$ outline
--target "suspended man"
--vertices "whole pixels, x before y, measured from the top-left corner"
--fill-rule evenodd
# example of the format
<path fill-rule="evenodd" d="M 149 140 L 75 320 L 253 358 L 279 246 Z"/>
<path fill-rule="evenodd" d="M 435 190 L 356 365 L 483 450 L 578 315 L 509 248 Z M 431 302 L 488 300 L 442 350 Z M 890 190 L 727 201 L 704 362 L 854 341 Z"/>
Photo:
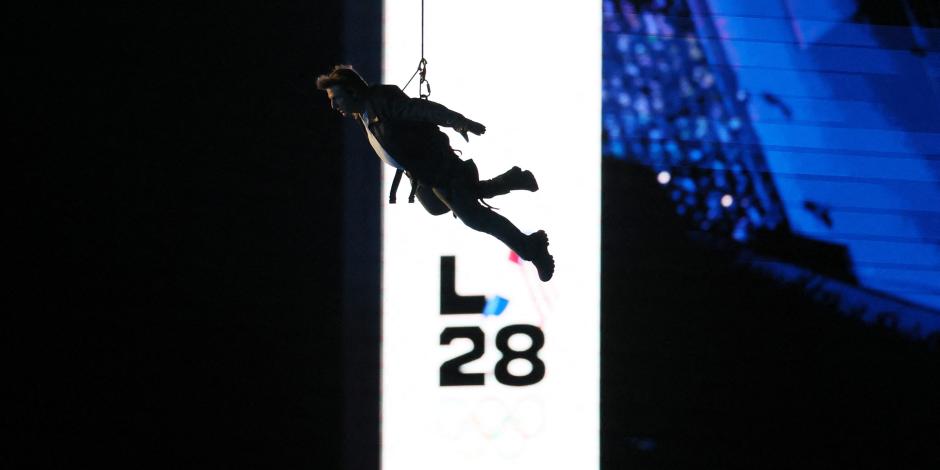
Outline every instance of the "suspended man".
<path fill-rule="evenodd" d="M 467 132 L 482 136 L 486 127 L 442 105 L 425 99 L 411 98 L 395 85 L 369 85 L 351 66 L 337 65 L 328 74 L 317 77 L 317 89 L 326 91 L 332 108 L 345 117 L 351 117 L 363 125 L 367 138 L 380 159 L 398 170 L 389 200 L 393 203 L 401 171 L 408 176 L 412 184 L 412 193 L 430 214 L 439 215 L 451 212 L 470 228 L 489 234 L 500 240 L 522 258 L 533 263 L 542 281 L 548 281 L 554 273 L 554 261 L 548 250 L 548 235 L 541 230 L 529 235 L 524 234 L 510 221 L 490 208 L 483 200 L 515 190 L 537 191 L 538 185 L 532 173 L 515 167 L 494 178 L 481 181 L 473 160 L 461 160 L 449 144 L 449 138 L 437 126 L 452 128 L 467 139 Z"/>

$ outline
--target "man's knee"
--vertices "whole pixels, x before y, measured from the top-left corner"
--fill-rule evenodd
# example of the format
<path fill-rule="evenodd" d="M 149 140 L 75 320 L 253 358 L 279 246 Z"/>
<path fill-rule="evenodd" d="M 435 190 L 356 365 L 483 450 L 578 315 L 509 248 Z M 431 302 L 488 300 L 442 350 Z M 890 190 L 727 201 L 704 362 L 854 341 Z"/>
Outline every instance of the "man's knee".
<path fill-rule="evenodd" d="M 485 231 L 487 220 L 491 217 L 490 210 L 486 208 L 478 201 L 473 193 L 466 187 L 462 186 L 459 186 L 448 189 L 435 189 L 435 193 L 437 194 L 441 201 L 446 201 L 446 203 L 453 212 L 464 224 L 473 229 L 480 231 Z"/>
<path fill-rule="evenodd" d="M 474 200 L 473 202 L 454 206 L 454 211 L 457 216 L 464 224 L 473 229 L 479 231 L 486 231 L 487 222 L 491 214 L 489 210 Z"/>

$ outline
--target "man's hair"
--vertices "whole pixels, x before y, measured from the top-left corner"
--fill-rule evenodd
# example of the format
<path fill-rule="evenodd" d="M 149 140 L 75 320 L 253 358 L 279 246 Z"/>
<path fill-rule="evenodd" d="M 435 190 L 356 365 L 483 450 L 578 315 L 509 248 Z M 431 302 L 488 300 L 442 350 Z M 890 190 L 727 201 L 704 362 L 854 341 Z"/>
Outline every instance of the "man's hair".
<path fill-rule="evenodd" d="M 316 81 L 317 88 L 320 90 L 325 90 L 330 87 L 335 86 L 339 86 L 356 95 L 360 95 L 368 89 L 368 84 L 351 65 L 336 65 L 328 74 L 319 76 Z"/>

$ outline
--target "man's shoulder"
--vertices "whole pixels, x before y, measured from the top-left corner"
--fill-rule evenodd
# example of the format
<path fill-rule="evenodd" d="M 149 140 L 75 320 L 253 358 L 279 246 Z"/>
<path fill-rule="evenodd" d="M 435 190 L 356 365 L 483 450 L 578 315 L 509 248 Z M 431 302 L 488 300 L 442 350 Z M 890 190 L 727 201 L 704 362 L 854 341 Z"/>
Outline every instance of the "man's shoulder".
<path fill-rule="evenodd" d="M 403 91 L 396 85 L 382 84 L 370 87 L 370 92 L 373 97 L 383 99 L 396 99 L 407 98 Z"/>

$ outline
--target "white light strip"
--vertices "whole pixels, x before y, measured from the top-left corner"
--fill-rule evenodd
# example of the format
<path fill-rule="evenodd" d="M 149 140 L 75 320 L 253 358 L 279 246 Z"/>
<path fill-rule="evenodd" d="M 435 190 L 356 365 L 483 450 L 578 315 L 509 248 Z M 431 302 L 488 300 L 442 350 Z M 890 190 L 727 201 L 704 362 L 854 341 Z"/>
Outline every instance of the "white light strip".
<path fill-rule="evenodd" d="M 515 165 L 533 171 L 541 187 L 537 193 L 515 192 L 488 201 L 527 234 L 543 228 L 548 233 L 557 269 L 551 282 L 541 283 L 532 264 L 512 262 L 509 249 L 493 237 L 471 230 L 449 214 L 433 217 L 418 204 L 407 204 L 408 181 L 402 182 L 397 205 L 388 205 L 386 199 L 394 172 L 385 167 L 383 201 L 382 469 L 390 470 L 557 468 L 587 470 L 599 468 L 599 330 L 601 114 L 601 5 L 599 1 L 480 0 L 472 2 L 425 0 L 425 52 L 433 100 L 487 126 L 486 134 L 466 142 L 448 129 L 451 145 L 476 162 L 482 179 L 492 178 Z M 383 82 L 403 86 L 420 60 L 421 0 L 386 0 Z M 442 257 L 453 257 L 456 293 L 465 296 L 482 295 L 496 311 L 504 298 L 509 301 L 500 315 L 467 314 L 442 316 L 440 293 Z M 484 385 L 441 386 L 441 365 L 474 349 L 484 353 L 461 368 L 462 377 L 481 372 Z M 544 335 L 544 345 L 534 354 L 505 363 L 514 353 L 498 349 L 497 336 L 521 330 L 509 339 L 508 349 L 527 350 L 536 336 Z M 506 385 L 501 371 L 518 377 L 530 374 L 534 362 L 544 362 L 545 376 L 531 385 Z M 484 338 L 478 346 L 471 343 L 477 327 Z M 417 97 L 417 77 L 406 92 Z M 442 346 L 442 334 L 456 338 Z"/>

